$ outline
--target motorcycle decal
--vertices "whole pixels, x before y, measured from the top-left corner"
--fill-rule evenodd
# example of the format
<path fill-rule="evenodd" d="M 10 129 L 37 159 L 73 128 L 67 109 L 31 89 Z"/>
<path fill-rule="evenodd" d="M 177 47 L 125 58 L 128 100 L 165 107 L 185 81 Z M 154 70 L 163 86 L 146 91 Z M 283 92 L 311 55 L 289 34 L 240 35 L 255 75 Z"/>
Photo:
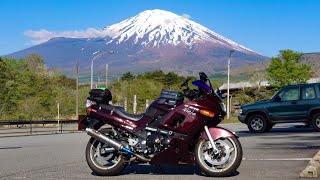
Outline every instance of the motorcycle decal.
<path fill-rule="evenodd" d="M 198 111 L 199 111 L 199 108 L 193 107 L 194 106 L 184 105 L 185 109 L 184 107 L 183 111 L 193 116 L 195 116 Z"/>

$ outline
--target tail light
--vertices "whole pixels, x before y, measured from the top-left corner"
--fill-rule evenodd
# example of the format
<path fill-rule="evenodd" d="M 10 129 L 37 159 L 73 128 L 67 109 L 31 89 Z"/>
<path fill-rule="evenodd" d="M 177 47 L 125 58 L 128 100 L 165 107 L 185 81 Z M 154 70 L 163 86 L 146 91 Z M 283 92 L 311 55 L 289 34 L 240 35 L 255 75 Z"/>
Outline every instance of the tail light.
<path fill-rule="evenodd" d="M 88 115 L 90 115 L 90 114 L 92 110 L 92 108 L 90 106 L 88 109 L 87 107 L 87 111 L 86 109 Z"/>

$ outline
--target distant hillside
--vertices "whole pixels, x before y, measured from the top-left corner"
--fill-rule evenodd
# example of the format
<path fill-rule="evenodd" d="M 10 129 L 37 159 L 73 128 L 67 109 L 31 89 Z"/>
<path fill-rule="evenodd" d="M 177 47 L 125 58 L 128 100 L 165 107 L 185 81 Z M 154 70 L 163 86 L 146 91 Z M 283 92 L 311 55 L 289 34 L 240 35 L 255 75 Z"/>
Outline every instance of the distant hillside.
<path fill-rule="evenodd" d="M 259 74 L 261 74 L 260 75 L 265 73 L 265 68 L 268 67 L 271 61 L 271 58 L 263 61 L 251 64 L 246 65 L 242 67 L 237 67 L 232 69 L 231 71 L 231 75 L 237 80 L 247 80 L 255 77 L 250 77 Z M 316 52 L 314 53 L 306 53 L 302 56 L 302 60 L 301 63 L 310 65 L 312 68 L 315 77 L 320 77 L 320 70 L 319 72 L 320 66 L 320 52 Z"/>
<path fill-rule="evenodd" d="M 232 56 L 233 58 L 233 66 L 239 67 L 249 64 L 258 62 L 268 58 L 218 34 L 211 30 L 195 22 L 167 11 L 159 10 L 147 10 L 113 25 L 104 28 L 100 30 L 100 37 L 76 38 L 56 37 L 44 43 L 7 55 L 16 58 L 21 58 L 32 53 L 38 54 L 44 58 L 46 64 L 50 67 L 56 67 L 61 69 L 69 74 L 74 71 L 75 61 L 78 60 L 81 67 L 80 73 L 89 75 L 91 61 L 93 57 L 100 54 L 94 61 L 95 71 L 104 70 L 105 64 L 109 63 L 109 68 L 110 74 L 121 74 L 127 71 L 138 73 L 159 69 L 165 72 L 173 71 L 181 75 L 197 75 L 199 71 L 203 71 L 208 74 L 217 73 L 224 73 L 227 68 L 227 60 L 231 49 L 235 50 Z M 114 54 L 108 54 L 109 50 L 115 52 Z M 102 79 L 104 77 L 102 72 Z M 94 52 L 97 52 L 94 56 Z"/>

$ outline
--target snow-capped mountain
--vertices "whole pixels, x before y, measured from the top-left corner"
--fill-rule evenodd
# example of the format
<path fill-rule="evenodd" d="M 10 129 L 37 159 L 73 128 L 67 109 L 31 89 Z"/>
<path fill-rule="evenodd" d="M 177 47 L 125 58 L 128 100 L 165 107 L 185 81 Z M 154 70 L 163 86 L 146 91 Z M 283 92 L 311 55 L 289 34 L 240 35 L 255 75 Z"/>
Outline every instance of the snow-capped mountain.
<path fill-rule="evenodd" d="M 125 20 L 117 24 L 104 28 L 103 31 L 112 38 L 107 44 L 114 42 L 118 44 L 128 41 L 133 38 L 133 44 L 139 44 L 143 46 L 159 47 L 162 45 L 166 45 L 170 44 L 175 45 L 184 44 L 191 48 L 195 43 L 207 42 L 211 42 L 219 45 L 226 46 L 232 49 L 243 52 L 250 53 L 254 53 L 253 51 L 230 40 L 220 35 L 197 23 L 186 18 L 167 11 L 161 10 L 147 10 L 135 16 Z"/>
<path fill-rule="evenodd" d="M 232 41 L 197 23 L 186 18 L 164 10 L 146 10 L 137 15 L 110 26 L 105 27 L 90 37 L 86 38 L 76 38 L 60 37 L 54 38 L 46 42 L 18 52 L 8 55 L 17 58 L 21 58 L 31 53 L 37 53 L 43 57 L 48 66 L 61 67 L 66 71 L 70 70 L 74 65 L 75 59 L 79 60 L 80 65 L 85 66 L 89 69 L 89 65 L 94 56 L 93 53 L 98 51 L 102 54 L 95 58 L 96 71 L 99 70 L 100 65 L 108 63 L 111 73 L 121 74 L 127 71 L 138 72 L 160 69 L 166 72 L 171 71 L 186 75 L 196 74 L 200 71 L 204 71 L 208 73 L 225 72 L 227 64 L 227 58 L 231 49 L 235 50 L 232 56 L 232 66 L 234 67 L 263 60 L 265 57 L 247 48 Z M 107 51 L 114 51 L 115 53 L 111 55 Z"/>

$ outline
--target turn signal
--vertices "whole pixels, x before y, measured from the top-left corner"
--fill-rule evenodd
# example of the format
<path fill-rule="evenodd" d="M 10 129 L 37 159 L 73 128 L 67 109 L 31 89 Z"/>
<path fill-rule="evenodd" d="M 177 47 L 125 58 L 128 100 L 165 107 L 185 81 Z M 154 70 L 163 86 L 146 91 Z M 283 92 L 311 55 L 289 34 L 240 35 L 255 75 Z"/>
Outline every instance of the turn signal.
<path fill-rule="evenodd" d="M 213 118 L 215 114 L 213 112 L 206 110 L 200 110 L 200 114 L 205 115 L 205 116 Z"/>

